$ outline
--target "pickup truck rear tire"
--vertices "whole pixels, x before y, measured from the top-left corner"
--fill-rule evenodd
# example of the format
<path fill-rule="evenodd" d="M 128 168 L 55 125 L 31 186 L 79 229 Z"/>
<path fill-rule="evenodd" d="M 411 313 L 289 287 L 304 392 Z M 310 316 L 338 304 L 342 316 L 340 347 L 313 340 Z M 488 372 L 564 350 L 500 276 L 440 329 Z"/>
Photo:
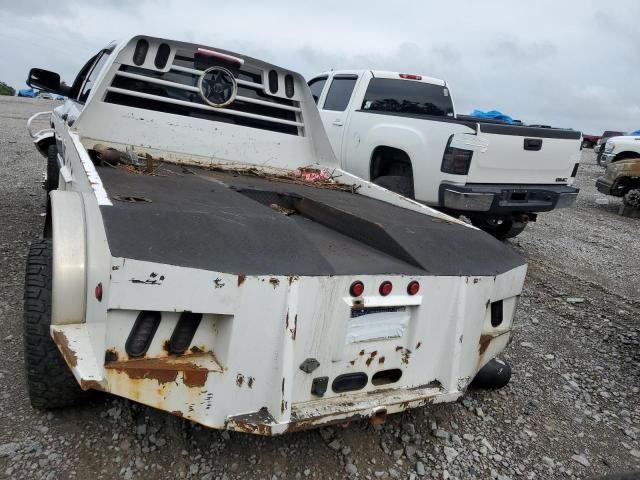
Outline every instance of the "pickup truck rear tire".
<path fill-rule="evenodd" d="M 58 188 L 59 180 L 59 174 L 60 172 L 57 160 L 57 147 L 54 145 L 50 145 L 47 150 L 47 174 L 45 184 L 45 189 L 48 193 Z"/>
<path fill-rule="evenodd" d="M 523 222 L 518 222 L 508 219 L 498 219 L 490 217 L 471 217 L 471 223 L 478 228 L 490 234 L 500 240 L 504 240 L 508 238 L 513 238 L 523 232 L 527 224 Z"/>
<path fill-rule="evenodd" d="M 414 187 L 412 178 L 405 176 L 380 176 L 373 180 L 373 183 L 396 193 L 412 199 L 414 198 Z"/>
<path fill-rule="evenodd" d="M 26 268 L 24 306 L 24 350 L 28 389 L 31 404 L 34 408 L 43 409 L 66 407 L 81 402 L 89 396 L 79 386 L 50 335 L 51 317 L 52 269 L 52 239 L 32 241 L 28 254 Z"/>

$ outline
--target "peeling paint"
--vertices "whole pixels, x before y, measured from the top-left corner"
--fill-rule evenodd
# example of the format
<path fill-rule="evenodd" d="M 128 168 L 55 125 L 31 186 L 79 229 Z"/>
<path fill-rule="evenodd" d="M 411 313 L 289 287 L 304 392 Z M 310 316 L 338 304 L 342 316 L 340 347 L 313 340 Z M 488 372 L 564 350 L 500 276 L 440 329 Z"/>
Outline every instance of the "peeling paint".
<path fill-rule="evenodd" d="M 159 275 L 154 272 L 153 272 L 149 275 L 149 279 L 143 280 L 132 278 L 130 280 L 131 283 L 135 284 L 158 285 L 162 285 L 163 281 L 165 280 L 165 276 L 163 275 Z"/>
<path fill-rule="evenodd" d="M 222 288 L 226 285 L 225 284 L 221 278 L 216 278 L 214 281 L 214 286 L 216 289 L 221 288 Z"/>
<path fill-rule="evenodd" d="M 62 355 L 69 367 L 73 368 L 77 366 L 77 357 L 75 352 L 69 347 L 68 340 L 65 334 L 54 329 L 53 334 L 53 340 L 57 345 Z"/>
<path fill-rule="evenodd" d="M 114 361 L 106 364 L 104 368 L 118 371 L 125 374 L 132 380 L 149 379 L 155 380 L 160 384 L 170 383 L 176 381 L 180 372 L 182 375 L 182 382 L 187 387 L 201 387 L 205 385 L 210 370 L 195 363 L 203 354 L 198 355 L 186 355 L 179 357 L 172 356 L 159 358 L 147 359 L 140 359 L 124 361 Z"/>
<path fill-rule="evenodd" d="M 280 282 L 279 279 L 275 278 L 276 277 L 271 277 L 269 281 L 269 282 L 273 287 L 274 289 L 278 287 Z"/>

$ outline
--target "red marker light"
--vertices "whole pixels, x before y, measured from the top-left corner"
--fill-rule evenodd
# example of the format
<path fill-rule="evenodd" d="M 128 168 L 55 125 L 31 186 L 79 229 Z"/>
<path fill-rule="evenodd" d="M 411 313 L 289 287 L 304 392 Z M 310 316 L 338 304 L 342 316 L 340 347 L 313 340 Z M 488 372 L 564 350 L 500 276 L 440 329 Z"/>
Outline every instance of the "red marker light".
<path fill-rule="evenodd" d="M 418 281 L 411 281 L 408 285 L 407 289 L 407 293 L 410 295 L 414 295 L 418 293 L 420 289 L 420 285 Z"/>
<path fill-rule="evenodd" d="M 379 292 L 382 296 L 386 296 L 390 294 L 392 290 L 392 283 L 389 281 L 385 281 L 380 285 Z"/>
<path fill-rule="evenodd" d="M 102 299 L 103 291 L 102 284 L 100 283 L 98 283 L 95 288 L 95 295 L 96 299 L 100 302 Z"/>
<path fill-rule="evenodd" d="M 356 297 L 361 297 L 364 292 L 364 286 L 363 282 L 359 281 L 356 281 L 351 284 L 350 289 L 349 291 L 351 296 Z"/>
<path fill-rule="evenodd" d="M 422 76 L 413 74 L 399 74 L 399 77 L 403 79 L 420 80 L 422 80 Z"/>

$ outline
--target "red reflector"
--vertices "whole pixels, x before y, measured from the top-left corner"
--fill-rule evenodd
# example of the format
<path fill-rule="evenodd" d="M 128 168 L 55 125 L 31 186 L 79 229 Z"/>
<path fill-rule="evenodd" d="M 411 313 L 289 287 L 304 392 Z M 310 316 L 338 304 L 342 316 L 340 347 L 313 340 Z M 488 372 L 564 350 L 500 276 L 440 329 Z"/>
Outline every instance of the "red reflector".
<path fill-rule="evenodd" d="M 407 293 L 410 295 L 414 295 L 418 293 L 420 289 L 420 285 L 419 282 L 415 281 L 411 281 L 408 285 L 407 289 Z"/>
<path fill-rule="evenodd" d="M 385 281 L 380 285 L 379 292 L 382 296 L 386 296 L 390 294 L 392 290 L 392 283 L 389 281 Z"/>
<path fill-rule="evenodd" d="M 413 74 L 399 74 L 399 77 L 403 79 L 420 80 L 422 80 L 422 76 Z"/>
<path fill-rule="evenodd" d="M 364 284 L 360 281 L 356 281 L 352 283 L 352 284 L 349 291 L 351 296 L 355 297 L 359 297 L 363 294 L 364 290 Z"/>
<path fill-rule="evenodd" d="M 102 284 L 100 283 L 98 283 L 95 288 L 95 296 L 98 301 L 101 301 L 102 299 L 103 291 Z"/>

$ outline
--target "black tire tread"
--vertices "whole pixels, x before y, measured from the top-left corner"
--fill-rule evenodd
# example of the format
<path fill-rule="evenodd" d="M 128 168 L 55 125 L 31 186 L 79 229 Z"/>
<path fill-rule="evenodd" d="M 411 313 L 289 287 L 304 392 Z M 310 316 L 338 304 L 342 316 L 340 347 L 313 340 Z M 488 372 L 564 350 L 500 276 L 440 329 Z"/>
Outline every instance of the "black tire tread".
<path fill-rule="evenodd" d="M 24 351 L 28 391 L 32 407 L 41 409 L 60 408 L 76 404 L 84 400 L 88 395 L 79 386 L 50 335 L 50 327 L 52 267 L 52 239 L 33 240 L 27 258 L 24 297 Z"/>

